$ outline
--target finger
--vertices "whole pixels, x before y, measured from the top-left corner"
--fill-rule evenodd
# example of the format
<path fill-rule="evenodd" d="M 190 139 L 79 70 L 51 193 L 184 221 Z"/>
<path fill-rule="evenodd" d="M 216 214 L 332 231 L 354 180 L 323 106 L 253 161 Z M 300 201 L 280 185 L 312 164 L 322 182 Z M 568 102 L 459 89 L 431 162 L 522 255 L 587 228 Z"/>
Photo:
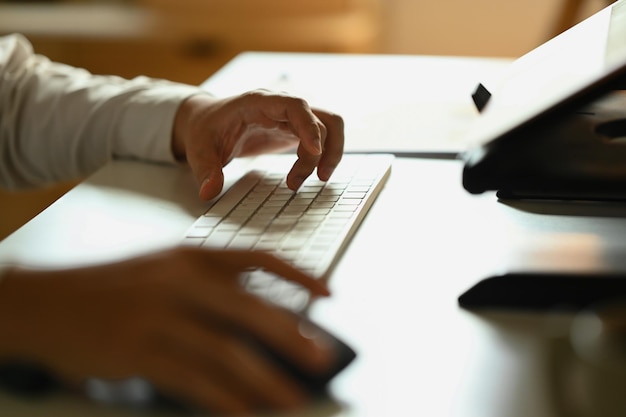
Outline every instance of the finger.
<path fill-rule="evenodd" d="M 314 114 L 304 100 L 298 102 L 301 107 L 296 107 L 288 112 L 288 121 L 294 133 L 300 140 L 301 145 L 306 152 L 312 155 L 322 155 L 324 134 L 323 130 L 324 126 Z"/>
<path fill-rule="evenodd" d="M 317 172 L 320 180 L 327 181 L 330 177 L 340 162 L 343 156 L 345 139 L 344 126 L 343 120 L 339 115 L 317 110 L 315 113 L 326 128 L 326 136 L 324 142 L 324 149 L 322 154 L 318 163 Z"/>
<path fill-rule="evenodd" d="M 297 153 L 298 157 L 287 175 L 286 182 L 287 185 L 290 189 L 295 191 L 299 189 L 307 178 L 312 174 L 319 162 L 320 158 L 318 155 L 313 155 L 307 152 L 302 145 L 299 145 Z"/>
<path fill-rule="evenodd" d="M 230 250 L 222 252 L 218 255 L 220 260 L 228 263 L 240 271 L 248 269 L 252 269 L 261 268 L 265 270 L 276 274 L 285 279 L 299 284 L 306 288 L 313 294 L 319 296 L 329 296 L 330 292 L 323 280 L 314 278 L 284 261 L 266 252 L 256 251 L 246 251 Z"/>
<path fill-rule="evenodd" d="M 218 379 L 213 378 L 195 364 L 187 361 L 182 358 L 175 358 L 160 351 L 153 350 L 145 353 L 142 358 L 143 368 L 142 374 L 162 392 L 177 399 L 209 411 L 233 415 L 247 415 L 251 408 L 244 398 L 224 388 Z"/>
<path fill-rule="evenodd" d="M 280 409 L 291 408 L 301 405 L 305 402 L 307 395 L 298 385 L 258 350 L 258 346 L 251 342 L 250 337 L 237 337 L 230 333 L 213 329 L 204 322 L 185 320 L 167 327 L 172 332 L 171 339 L 176 341 L 176 346 L 172 346 L 174 354 L 179 354 L 187 358 L 192 358 L 196 365 L 214 372 L 214 379 L 219 380 L 226 389 L 246 399 L 246 403 L 267 406 Z"/>
<path fill-rule="evenodd" d="M 320 338 L 312 339 L 301 332 L 301 319 L 296 315 L 279 307 L 272 305 L 253 295 L 242 291 L 234 292 L 232 287 L 223 286 L 219 288 L 205 288 L 202 293 L 200 288 L 187 294 L 188 306 L 193 306 L 188 312 L 201 319 L 204 324 L 216 324 L 223 327 L 236 330 L 242 334 L 251 336 L 246 342 L 260 343 L 288 358 L 303 368 L 313 370 L 324 369 L 329 365 L 334 353 L 330 344 L 325 344 Z M 206 354 L 206 346 L 225 346 L 222 341 L 209 340 L 197 336 L 197 340 L 204 340 L 196 348 Z M 272 384 L 279 386 L 285 382 L 284 377 L 274 371 L 268 375 L 273 379 Z M 181 332 L 190 332 L 189 346 L 194 346 L 192 330 L 186 330 L 180 326 Z M 292 392 L 292 400 L 296 403 L 298 392 Z M 211 300 L 204 296 L 208 290 L 212 295 Z M 216 351 L 227 351 L 233 347 L 218 349 Z M 236 375 L 239 371 L 231 369 L 231 374 Z M 234 362 L 239 363 L 240 359 L 233 358 Z M 268 365 L 254 364 L 259 367 Z M 177 328 L 181 325 L 177 325 L 170 328 Z M 257 372 L 268 372 L 266 369 Z"/>
<path fill-rule="evenodd" d="M 224 175 L 222 170 L 223 162 L 221 156 L 208 147 L 203 149 L 199 149 L 192 154 L 188 154 L 188 162 L 192 170 L 195 174 L 199 185 L 199 195 L 200 199 L 207 201 L 219 195 L 224 185 Z"/>
<path fill-rule="evenodd" d="M 321 123 L 308 104 L 305 100 L 297 97 L 273 94 L 271 95 L 262 92 L 258 95 L 264 102 L 260 104 L 263 114 L 268 118 L 277 122 L 286 122 L 295 136 L 299 138 L 302 145 L 308 153 L 315 155 L 321 155 L 323 144 L 322 132 L 320 130 Z"/>
<path fill-rule="evenodd" d="M 207 165 L 207 169 L 199 175 L 200 181 L 199 196 L 201 200 L 208 201 L 219 195 L 223 188 L 224 182 L 224 175 L 220 165 Z"/>
<path fill-rule="evenodd" d="M 232 280 L 227 280 L 225 275 L 219 279 L 207 279 L 206 274 L 191 275 L 185 275 L 175 290 L 178 294 L 178 299 L 183 301 L 183 306 L 187 306 L 187 311 L 198 317 L 218 322 L 225 326 L 239 329 L 255 336 L 289 356 L 299 363 L 310 369 L 327 366 L 332 353 L 324 346 L 320 346 L 316 342 L 305 337 L 299 330 L 299 322 L 296 316 L 249 293 L 237 285 L 231 285 Z M 242 260 L 242 252 L 228 251 L 225 257 L 229 263 L 238 262 L 245 264 Z M 265 265 L 270 269 L 272 265 L 261 260 L 254 265 Z M 265 258 L 270 255 L 259 253 L 259 257 Z"/>
<path fill-rule="evenodd" d="M 323 151 L 321 155 L 310 154 L 304 147 L 298 147 L 298 158 L 288 174 L 287 179 L 287 184 L 290 189 L 297 190 L 302 184 L 312 173 L 316 167 L 319 180 L 326 181 L 329 179 L 339 163 L 343 155 L 344 145 L 345 140 L 343 119 L 338 115 L 321 110 L 315 110 L 314 112 L 320 121 L 319 123 L 323 146 Z"/>
<path fill-rule="evenodd" d="M 238 278 L 240 273 L 247 270 L 262 269 L 278 275 L 287 280 L 297 283 L 310 291 L 312 295 L 319 296 L 329 296 L 330 292 L 324 281 L 325 280 L 315 278 L 305 273 L 301 270 L 269 253 L 261 251 L 243 250 L 213 250 L 201 248 L 188 247 L 180 248 L 189 254 L 189 256 L 193 258 L 193 262 L 197 261 L 201 262 L 202 267 L 202 271 L 209 269 L 216 272 L 212 278 L 215 278 L 218 270 L 231 282 L 233 277 Z"/>

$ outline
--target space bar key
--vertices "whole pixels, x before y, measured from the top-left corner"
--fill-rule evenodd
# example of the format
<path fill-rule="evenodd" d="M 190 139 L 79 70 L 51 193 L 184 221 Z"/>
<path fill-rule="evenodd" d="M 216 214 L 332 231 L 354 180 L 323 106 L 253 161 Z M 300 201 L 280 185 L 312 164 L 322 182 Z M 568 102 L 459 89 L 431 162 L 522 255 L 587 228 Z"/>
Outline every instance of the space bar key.
<path fill-rule="evenodd" d="M 248 193 L 259 181 L 262 175 L 257 171 L 251 171 L 241 178 L 234 184 L 206 211 L 203 216 L 212 217 L 217 217 L 224 218 Z"/>

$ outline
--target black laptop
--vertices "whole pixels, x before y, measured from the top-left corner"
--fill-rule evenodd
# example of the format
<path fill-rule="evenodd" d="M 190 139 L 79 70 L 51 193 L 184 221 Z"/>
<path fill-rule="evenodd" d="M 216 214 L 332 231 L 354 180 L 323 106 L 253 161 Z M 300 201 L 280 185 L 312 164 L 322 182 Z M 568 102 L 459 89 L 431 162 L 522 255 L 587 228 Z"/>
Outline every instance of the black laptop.
<path fill-rule="evenodd" d="M 626 0 L 619 0 L 513 62 L 497 85 L 490 91 L 479 85 L 474 98 L 481 113 L 468 133 L 467 143 L 471 144 L 469 149 L 461 155 L 464 161 L 463 185 L 466 190 L 476 194 L 494 190 L 501 199 L 543 199 L 626 200 L 626 91 L 626 18 Z"/>

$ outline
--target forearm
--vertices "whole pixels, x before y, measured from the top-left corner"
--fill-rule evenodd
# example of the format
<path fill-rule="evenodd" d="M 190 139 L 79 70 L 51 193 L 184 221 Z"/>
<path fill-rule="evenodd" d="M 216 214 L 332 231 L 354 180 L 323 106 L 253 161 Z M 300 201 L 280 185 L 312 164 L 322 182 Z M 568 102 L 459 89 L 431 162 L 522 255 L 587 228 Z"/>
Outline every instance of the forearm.
<path fill-rule="evenodd" d="M 113 157 L 130 157 L 156 161 L 173 161 L 171 142 L 174 119 L 180 103 L 186 98 L 201 91 L 195 87 L 142 77 L 129 80 L 111 76 L 95 76 L 84 70 L 52 62 L 43 57 L 33 54 L 29 44 L 21 37 L 0 38 L 0 180 L 4 187 L 15 188 L 80 177 L 92 172 Z"/>

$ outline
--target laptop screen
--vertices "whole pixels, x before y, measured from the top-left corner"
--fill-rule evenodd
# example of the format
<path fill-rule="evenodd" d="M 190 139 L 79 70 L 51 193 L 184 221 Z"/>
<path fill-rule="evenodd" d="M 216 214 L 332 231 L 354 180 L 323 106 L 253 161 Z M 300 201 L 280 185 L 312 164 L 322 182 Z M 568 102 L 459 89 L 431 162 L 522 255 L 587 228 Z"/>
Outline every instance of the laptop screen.
<path fill-rule="evenodd" d="M 490 98 L 481 115 L 468 133 L 467 143 L 472 147 L 478 147 L 523 129 L 532 129 L 534 124 L 546 118 L 571 109 L 605 93 L 620 79 L 626 78 L 626 0 L 620 0 L 514 61 L 495 87 Z"/>

